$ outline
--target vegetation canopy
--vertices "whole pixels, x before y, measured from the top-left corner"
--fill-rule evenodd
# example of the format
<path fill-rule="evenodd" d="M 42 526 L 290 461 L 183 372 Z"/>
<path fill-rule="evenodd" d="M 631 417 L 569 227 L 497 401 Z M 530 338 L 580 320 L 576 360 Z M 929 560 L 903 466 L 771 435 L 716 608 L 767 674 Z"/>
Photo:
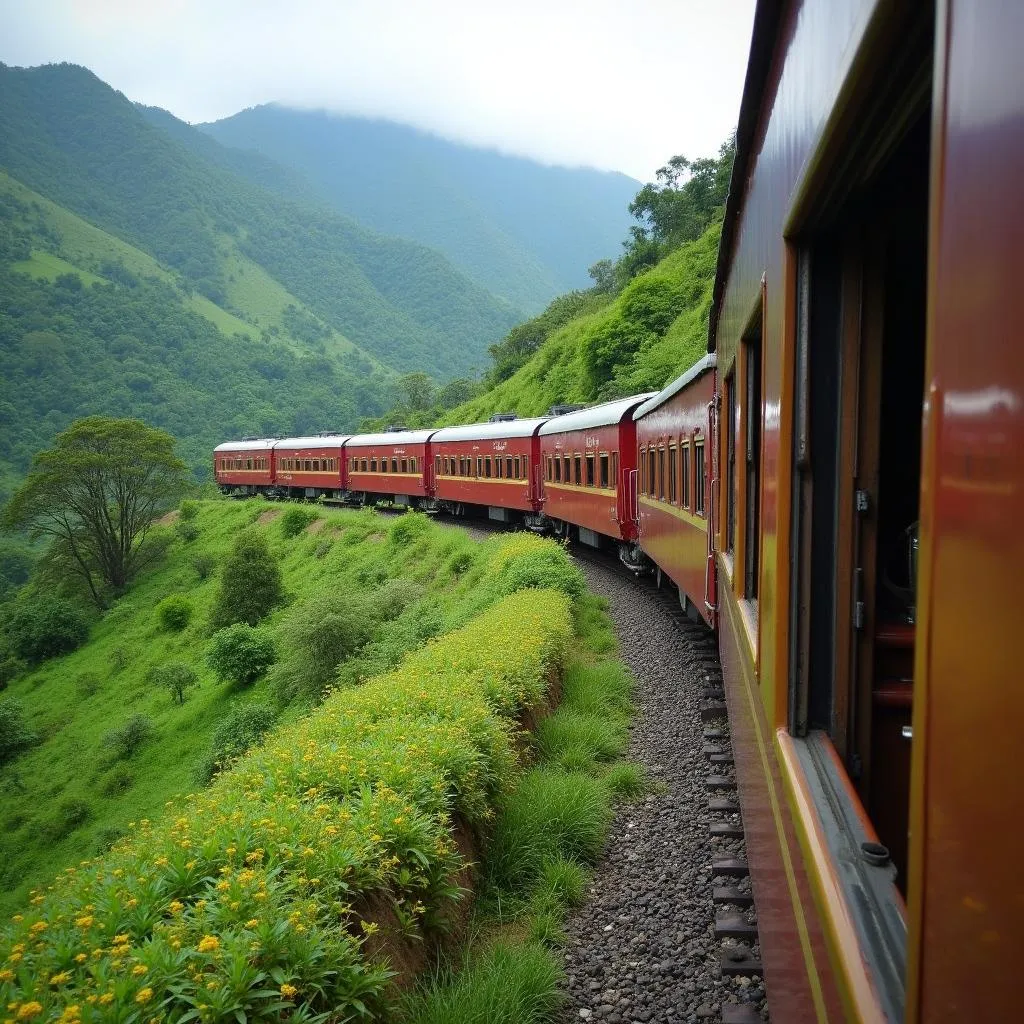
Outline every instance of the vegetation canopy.
<path fill-rule="evenodd" d="M 138 420 L 94 416 L 80 420 L 57 436 L 54 447 L 37 454 L 29 474 L 4 509 L 2 524 L 6 530 L 28 530 L 34 538 L 50 538 L 67 555 L 69 568 L 84 580 L 96 605 L 106 608 L 105 587 L 119 595 L 159 550 L 145 542 L 156 519 L 177 501 L 186 483 L 184 462 L 175 455 L 173 437 Z"/>

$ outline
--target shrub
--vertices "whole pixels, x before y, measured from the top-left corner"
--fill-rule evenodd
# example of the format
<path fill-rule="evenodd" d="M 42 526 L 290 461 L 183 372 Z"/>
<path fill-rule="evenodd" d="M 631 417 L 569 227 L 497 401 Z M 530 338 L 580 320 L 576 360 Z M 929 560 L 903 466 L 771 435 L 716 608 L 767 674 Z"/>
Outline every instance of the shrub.
<path fill-rule="evenodd" d="M 78 674 L 75 680 L 75 687 L 77 692 L 81 697 L 86 698 L 93 696 L 99 690 L 101 682 L 99 675 L 94 671 L 87 670 Z"/>
<path fill-rule="evenodd" d="M 624 723 L 604 715 L 582 713 L 564 706 L 538 724 L 537 731 L 537 742 L 543 757 L 550 762 L 558 763 L 569 771 L 590 771 L 598 762 L 611 760 L 625 747 L 625 734 Z"/>
<path fill-rule="evenodd" d="M 191 619 L 193 612 L 193 605 L 189 598 L 182 594 L 172 594 L 160 601 L 156 607 L 157 614 L 161 627 L 166 631 L 178 632 L 184 629 Z"/>
<path fill-rule="evenodd" d="M 61 802 L 55 812 L 47 819 L 42 822 L 40 830 L 45 837 L 51 841 L 59 841 L 85 823 L 92 815 L 91 807 L 85 800 L 70 798 Z"/>
<path fill-rule="evenodd" d="M 6 764 L 38 740 L 38 736 L 28 726 L 22 705 L 14 699 L 0 700 L 0 765 Z"/>
<path fill-rule="evenodd" d="M 213 625 L 217 627 L 240 623 L 254 626 L 283 600 L 284 595 L 280 569 L 269 549 L 265 537 L 256 530 L 245 530 L 236 540 L 224 565 L 213 615 Z"/>
<path fill-rule="evenodd" d="M 89 627 L 84 615 L 74 606 L 63 600 L 50 597 L 42 597 L 34 600 L 15 603 L 8 616 L 7 633 L 11 648 L 15 654 L 34 665 L 48 658 L 75 650 L 85 642 L 88 637 Z"/>
<path fill-rule="evenodd" d="M 180 519 L 187 522 L 193 520 L 197 517 L 200 507 L 199 502 L 193 499 L 185 499 L 180 503 L 179 510 Z"/>
<path fill-rule="evenodd" d="M 156 687 L 168 690 L 173 703 L 183 704 L 187 690 L 198 684 L 198 676 L 192 667 L 182 662 L 169 662 L 164 664 L 151 666 L 146 675 L 147 682 Z"/>
<path fill-rule="evenodd" d="M 212 575 L 216 568 L 217 560 L 215 556 L 206 552 L 201 552 L 194 555 L 192 561 L 193 568 L 199 580 L 204 581 Z"/>
<path fill-rule="evenodd" d="M 133 661 L 137 653 L 133 648 L 124 646 L 118 646 L 112 649 L 108 658 L 111 675 L 115 675 L 119 673 Z"/>
<path fill-rule="evenodd" d="M 648 788 L 648 782 L 643 770 L 639 765 L 624 762 L 611 766 L 605 774 L 603 780 L 609 791 L 615 797 L 622 800 L 634 800 L 640 797 Z"/>
<path fill-rule="evenodd" d="M 150 737 L 153 731 L 153 725 L 149 718 L 141 714 L 137 714 L 132 716 L 122 725 L 108 731 L 103 738 L 103 745 L 112 749 L 114 760 L 126 759 L 132 756 Z"/>
<path fill-rule="evenodd" d="M 293 538 L 302 532 L 314 521 L 320 517 L 320 513 L 315 508 L 301 505 L 290 505 L 280 518 L 280 527 L 282 535 L 285 539 Z"/>
<path fill-rule="evenodd" d="M 499 594 L 508 594 L 525 589 L 557 589 L 574 599 L 580 599 L 586 591 L 585 579 L 581 571 L 571 560 L 563 548 L 551 541 L 538 538 L 530 534 L 519 534 L 504 544 L 491 562 L 491 568 L 496 571 L 496 583 Z"/>
<path fill-rule="evenodd" d="M 102 794 L 110 798 L 121 795 L 134 785 L 134 776 L 126 765 L 117 765 L 104 780 L 101 787 Z"/>
<path fill-rule="evenodd" d="M 333 540 L 329 537 L 325 537 L 319 540 L 314 550 L 314 556 L 318 559 L 323 559 L 329 553 L 333 546 Z"/>
<path fill-rule="evenodd" d="M 425 534 L 430 528 L 430 518 L 423 513 L 410 511 L 395 520 L 390 524 L 388 532 L 390 543 L 395 546 L 406 546 Z"/>
<path fill-rule="evenodd" d="M 25 671 L 26 666 L 24 661 L 11 654 L 0 654 L 0 691 L 2 691 Z"/>
<path fill-rule="evenodd" d="M 180 520 L 175 527 L 175 531 L 180 539 L 186 543 L 190 543 L 194 541 L 199 537 L 200 533 L 199 527 L 195 522 L 188 520 Z"/>
<path fill-rule="evenodd" d="M 220 770 L 261 741 L 265 733 L 273 727 L 276 715 L 272 706 L 260 703 L 248 703 L 235 708 L 217 725 L 212 737 L 210 751 L 197 770 L 197 782 L 205 784 Z"/>
<path fill-rule="evenodd" d="M 277 659 L 276 647 L 272 637 L 266 632 L 243 623 L 237 623 L 219 630 L 212 638 L 207 656 L 208 663 L 220 680 L 243 686 L 249 685 L 262 676 Z"/>

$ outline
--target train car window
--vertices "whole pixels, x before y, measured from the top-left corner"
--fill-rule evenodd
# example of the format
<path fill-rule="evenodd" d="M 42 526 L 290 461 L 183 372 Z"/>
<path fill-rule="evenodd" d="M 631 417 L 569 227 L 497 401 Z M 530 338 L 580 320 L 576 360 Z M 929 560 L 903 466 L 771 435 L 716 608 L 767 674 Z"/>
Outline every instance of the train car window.
<path fill-rule="evenodd" d="M 756 602 L 758 596 L 760 535 L 761 420 L 762 416 L 761 385 L 761 323 L 759 314 L 756 324 L 743 342 L 745 365 L 746 404 L 745 471 L 746 505 L 745 530 L 745 597 Z"/>
<path fill-rule="evenodd" d="M 315 472 L 319 472 L 321 467 L 320 465 L 320 461 L 320 459 L 312 460 L 312 470 Z"/>
<path fill-rule="evenodd" d="M 515 476 L 516 479 L 521 479 L 521 473 L 520 458 L 521 457 L 517 456 L 514 458 Z"/>
<path fill-rule="evenodd" d="M 418 473 L 418 458 L 413 456 L 410 460 L 410 473 Z"/>
<path fill-rule="evenodd" d="M 638 493 L 646 493 L 646 474 L 647 470 L 646 453 L 646 447 L 640 447 L 639 452 L 637 478 Z"/>
<path fill-rule="evenodd" d="M 368 461 L 365 457 L 361 461 L 361 466 L 362 472 L 367 472 L 368 468 Z"/>
<path fill-rule="evenodd" d="M 608 453 L 601 453 L 599 457 L 599 486 L 604 489 L 609 488 L 609 457 Z"/>
<path fill-rule="evenodd" d="M 250 458 L 246 460 L 246 469 L 248 470 L 252 470 L 253 466 L 252 459 Z"/>
<path fill-rule="evenodd" d="M 408 473 L 408 463 L 407 459 L 403 458 L 400 464 L 400 470 L 402 474 Z"/>
<path fill-rule="evenodd" d="M 312 471 L 312 460 L 304 460 L 303 465 L 306 472 Z"/>
<path fill-rule="evenodd" d="M 497 478 L 503 478 L 503 459 L 499 456 L 495 458 L 495 474 Z"/>
<path fill-rule="evenodd" d="M 646 493 L 652 497 L 655 495 L 656 473 L 656 451 L 654 447 L 648 448 L 647 473 L 647 486 Z"/>
<path fill-rule="evenodd" d="M 566 455 L 562 457 L 563 465 L 563 473 L 562 478 L 564 483 L 569 483 L 571 479 L 571 472 L 570 457 Z"/>
<path fill-rule="evenodd" d="M 581 465 L 581 455 L 574 455 L 574 468 L 573 483 L 578 486 L 580 485 L 582 480 Z"/>
<path fill-rule="evenodd" d="M 483 462 L 482 457 L 476 457 L 476 478 L 481 478 L 483 474 Z"/>
<path fill-rule="evenodd" d="M 677 504 L 677 493 L 678 471 L 677 449 L 675 445 L 670 445 L 668 449 L 668 462 L 667 466 L 668 480 L 667 496 L 670 503 Z"/>
<path fill-rule="evenodd" d="M 658 479 L 657 483 L 658 489 L 657 497 L 661 500 L 664 500 L 666 493 L 666 452 L 664 446 L 659 446 L 658 451 Z"/>
<path fill-rule="evenodd" d="M 683 508 L 691 508 L 691 489 L 690 485 L 691 469 L 691 455 L 690 444 L 688 440 L 681 443 L 680 452 L 680 502 Z"/>
<path fill-rule="evenodd" d="M 726 550 L 731 553 L 735 551 L 736 511 L 737 498 L 736 485 L 736 432 L 737 428 L 736 385 L 735 371 L 726 378 L 725 383 L 727 398 L 726 451 Z"/>
<path fill-rule="evenodd" d="M 491 478 L 492 474 L 492 460 L 490 456 L 489 456 L 484 459 L 484 474 L 485 478 Z"/>
<path fill-rule="evenodd" d="M 552 463 L 552 457 L 547 455 L 546 460 L 546 479 L 550 482 L 553 478 Z"/>
<path fill-rule="evenodd" d="M 695 486 L 695 511 L 702 517 L 705 513 L 705 451 L 703 439 L 697 439 L 694 446 L 695 458 L 694 482 Z"/>
<path fill-rule="evenodd" d="M 619 452 L 614 450 L 611 454 L 611 486 L 617 489 L 619 477 Z"/>
<path fill-rule="evenodd" d="M 529 475 L 529 457 L 524 455 L 522 463 L 522 468 L 523 478 L 527 479 Z"/>
<path fill-rule="evenodd" d="M 435 475 L 442 475 L 442 457 L 439 455 L 435 455 Z M 447 474 L 447 457 L 444 457 L 445 474 Z"/>
<path fill-rule="evenodd" d="M 562 476 L 561 471 L 562 463 L 560 458 L 555 458 L 554 463 L 554 482 L 561 482 Z"/>
<path fill-rule="evenodd" d="M 589 453 L 585 456 L 586 466 L 585 486 L 591 487 L 595 487 L 595 457 L 593 453 Z"/>
<path fill-rule="evenodd" d="M 370 458 L 370 472 L 377 472 L 378 464 L 376 458 Z M 383 459 L 382 461 L 382 469 L 386 469 L 386 465 L 383 465 Z"/>

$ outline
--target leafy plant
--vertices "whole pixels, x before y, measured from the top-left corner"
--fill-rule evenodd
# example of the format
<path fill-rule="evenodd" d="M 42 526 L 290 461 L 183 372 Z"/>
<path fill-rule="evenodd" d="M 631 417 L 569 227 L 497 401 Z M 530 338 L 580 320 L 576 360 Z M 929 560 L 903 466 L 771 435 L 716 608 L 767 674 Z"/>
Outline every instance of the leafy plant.
<path fill-rule="evenodd" d="M 200 533 L 198 526 L 194 521 L 188 520 L 182 520 L 175 524 L 175 531 L 178 537 L 185 543 L 190 543 L 194 541 L 199 537 Z"/>
<path fill-rule="evenodd" d="M 41 596 L 33 599 L 15 602 L 8 615 L 6 629 L 8 640 L 15 654 L 32 664 L 36 664 L 48 658 L 73 651 L 84 643 L 88 637 L 89 629 L 86 618 L 77 608 L 66 601 L 51 596 Z"/>
<path fill-rule="evenodd" d="M 23 706 L 16 700 L 9 698 L 0 700 L 0 765 L 5 764 L 39 740 L 38 736 L 27 724 Z"/>
<path fill-rule="evenodd" d="M 185 499 L 180 502 L 179 509 L 180 520 L 188 522 L 195 519 L 198 515 L 200 507 L 200 503 L 193 499 Z"/>
<path fill-rule="evenodd" d="M 192 563 L 193 568 L 199 580 L 204 581 L 210 577 L 216 569 L 217 561 L 215 556 L 206 552 L 201 552 L 193 556 Z"/>
<path fill-rule="evenodd" d="M 250 685 L 262 676 L 277 659 L 277 650 L 273 639 L 269 633 L 243 623 L 237 623 L 217 631 L 212 637 L 207 656 L 208 663 L 220 680 L 243 686 Z"/>
<path fill-rule="evenodd" d="M 172 594 L 165 598 L 158 604 L 156 610 L 162 629 L 173 632 L 179 632 L 187 626 L 193 614 L 193 606 L 191 600 L 183 594 Z"/>
<path fill-rule="evenodd" d="M 291 504 L 280 518 L 280 528 L 283 538 L 288 539 L 296 536 L 305 530 L 309 525 L 320 517 L 319 512 L 311 506 Z"/>
<path fill-rule="evenodd" d="M 152 666 L 147 673 L 147 682 L 156 687 L 169 691 L 173 703 L 183 704 L 187 691 L 198 684 L 198 675 L 190 665 L 180 662 L 170 662 Z"/>
<path fill-rule="evenodd" d="M 48 839 L 55 842 L 64 838 L 87 821 L 92 816 L 92 808 L 87 801 L 76 798 L 70 798 L 62 801 L 51 815 L 41 823 L 41 830 Z"/>
<path fill-rule="evenodd" d="M 130 758 L 151 736 L 153 732 L 153 724 L 147 716 L 140 714 L 135 714 L 121 725 L 110 730 L 105 734 L 102 741 L 104 746 L 112 749 L 114 760 Z"/>
<path fill-rule="evenodd" d="M 200 764 L 196 774 L 197 782 L 207 784 L 216 772 L 257 744 L 274 725 L 276 714 L 270 704 L 250 703 L 237 706 L 220 722 L 212 737 L 210 751 Z"/>
<path fill-rule="evenodd" d="M 253 627 L 283 600 L 284 594 L 280 568 L 270 551 L 264 535 L 257 530 L 245 530 L 236 540 L 222 570 L 220 588 L 215 601 L 213 620 L 214 626 L 225 626 L 235 623 L 245 623 Z"/>

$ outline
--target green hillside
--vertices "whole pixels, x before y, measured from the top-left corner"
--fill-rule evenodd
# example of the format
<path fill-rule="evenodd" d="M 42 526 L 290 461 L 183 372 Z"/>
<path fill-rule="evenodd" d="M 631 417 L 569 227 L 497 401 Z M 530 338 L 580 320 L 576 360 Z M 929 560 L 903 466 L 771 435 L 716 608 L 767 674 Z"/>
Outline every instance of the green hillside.
<path fill-rule="evenodd" d="M 19 703 L 38 742 L 2 769 L 3 805 L 0 827 L 0 912 L 7 914 L 25 902 L 28 891 L 67 866 L 108 847 L 133 821 L 159 816 L 168 800 L 203 786 L 215 731 L 242 708 L 257 708 L 273 725 L 296 720 L 308 712 L 321 686 L 299 647 L 311 623 L 330 615 L 337 651 L 345 679 L 351 683 L 394 667 L 406 651 L 463 624 L 500 596 L 492 560 L 508 541 L 499 536 L 481 546 L 458 529 L 436 526 L 420 515 L 388 520 L 368 511 L 323 510 L 298 521 L 299 532 L 291 537 L 280 507 L 255 500 L 201 502 L 194 518 L 195 540 L 175 540 L 163 565 L 142 579 L 92 627 L 88 643 L 72 653 L 48 661 L 12 682 L 1 699 Z M 282 573 L 287 602 L 261 624 L 276 641 L 279 660 L 268 676 L 248 687 L 219 681 L 205 659 L 222 568 L 234 541 L 247 529 L 265 537 Z M 171 662 L 189 665 L 199 677 L 180 705 L 146 678 L 151 668 Z M 162 625 L 157 605 L 172 595 L 186 595 L 192 617 L 180 632 Z M 129 752 L 112 743 L 111 734 L 139 715 L 145 719 L 137 748 Z M 31 605 L 36 596 L 23 591 L 18 601 Z M 330 644 L 319 644 L 315 656 L 326 657 Z M 332 666 L 323 682 L 336 680 Z"/>
<path fill-rule="evenodd" d="M 558 293 L 587 285 L 587 268 L 599 259 L 615 256 L 628 225 L 627 206 L 640 184 L 626 175 L 585 168 L 552 167 L 508 154 L 453 142 L 408 126 L 380 120 L 264 105 L 202 127 L 207 145 L 215 138 L 229 148 L 235 168 L 270 188 L 292 190 L 298 186 L 266 167 L 286 165 L 338 211 L 375 230 L 418 241 L 442 252 L 467 276 L 526 312 L 537 312 Z M 251 170 L 246 170 L 244 159 L 252 160 Z"/>
<path fill-rule="evenodd" d="M 0 173 L 0 386 L 0 501 L 7 495 L 36 452 L 83 412 L 140 417 L 179 436 L 186 460 L 199 479 L 208 475 L 211 448 L 226 437 L 307 432 L 350 427 L 386 406 L 393 376 L 343 338 L 325 328 L 255 264 L 238 265 L 233 286 L 251 298 L 246 320 L 182 285 L 178 276 L 145 253 L 91 225 Z M 258 330 L 250 321 L 261 319 L 266 326 Z"/>
<path fill-rule="evenodd" d="M 634 278 L 617 296 L 592 294 L 578 304 L 585 310 L 549 332 L 542 344 L 514 374 L 479 396 L 443 414 L 445 424 L 481 421 L 498 412 L 514 411 L 521 416 L 538 415 L 559 403 L 589 403 L 661 388 L 704 354 L 720 227 L 716 222 L 698 240 L 684 243 L 649 270 Z"/>
<path fill-rule="evenodd" d="M 282 328 L 244 307 L 273 279 L 279 293 L 272 306 L 288 292 L 317 319 L 299 329 L 309 335 L 338 333 L 395 370 L 422 369 L 442 379 L 482 364 L 487 347 L 519 318 L 515 310 L 457 271 L 442 255 L 421 245 L 379 235 L 324 207 L 313 205 L 305 194 L 294 200 L 254 183 L 254 177 L 279 188 L 290 172 L 275 175 L 263 159 L 247 177 L 237 173 L 238 156 L 211 158 L 211 140 L 179 122 L 173 132 L 153 124 L 142 111 L 83 68 L 65 64 L 22 69 L 0 66 L 0 166 L 21 183 L 154 258 L 198 294 L 261 329 Z M 202 144 L 190 145 L 181 140 L 191 134 Z"/>

